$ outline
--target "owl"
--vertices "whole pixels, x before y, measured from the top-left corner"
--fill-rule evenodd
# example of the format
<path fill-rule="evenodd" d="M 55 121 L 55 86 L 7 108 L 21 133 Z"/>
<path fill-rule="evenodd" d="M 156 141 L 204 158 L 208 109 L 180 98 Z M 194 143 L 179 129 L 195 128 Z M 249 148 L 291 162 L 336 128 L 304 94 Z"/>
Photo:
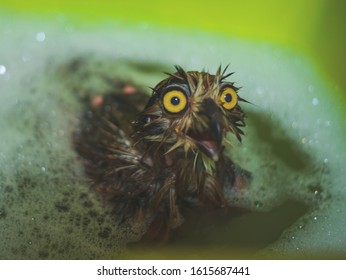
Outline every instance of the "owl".
<path fill-rule="evenodd" d="M 84 164 L 86 173 L 94 189 L 102 193 L 108 203 L 112 205 L 114 217 L 120 222 L 128 221 L 147 224 L 145 237 L 153 240 L 169 236 L 171 231 L 182 224 L 187 213 L 196 209 L 227 209 L 228 205 L 225 196 L 227 189 L 244 187 L 248 184 L 251 176 L 249 172 L 236 165 L 224 152 L 231 146 L 226 134 L 233 133 L 240 142 L 243 135 L 242 129 L 245 125 L 245 115 L 238 102 L 247 102 L 238 95 L 239 88 L 226 80 L 232 73 L 226 74 L 226 69 L 222 71 L 220 67 L 214 75 L 204 71 L 186 71 L 176 65 L 176 71 L 155 86 L 150 97 L 133 86 L 120 81 L 115 84 L 112 92 L 96 97 L 91 101 L 82 117 L 78 128 L 74 134 L 74 146 Z"/>

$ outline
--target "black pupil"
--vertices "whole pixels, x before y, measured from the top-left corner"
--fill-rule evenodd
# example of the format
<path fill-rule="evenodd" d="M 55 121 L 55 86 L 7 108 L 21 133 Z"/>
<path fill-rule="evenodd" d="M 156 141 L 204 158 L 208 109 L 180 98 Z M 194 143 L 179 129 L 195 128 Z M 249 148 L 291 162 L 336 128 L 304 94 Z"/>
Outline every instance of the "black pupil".
<path fill-rule="evenodd" d="M 175 106 L 176 106 L 180 103 L 180 99 L 177 97 L 172 97 L 171 100 L 171 104 Z"/>
<path fill-rule="evenodd" d="M 231 94 L 227 93 L 226 95 L 225 93 L 224 100 L 228 103 L 230 103 L 232 100 L 232 98 Z"/>

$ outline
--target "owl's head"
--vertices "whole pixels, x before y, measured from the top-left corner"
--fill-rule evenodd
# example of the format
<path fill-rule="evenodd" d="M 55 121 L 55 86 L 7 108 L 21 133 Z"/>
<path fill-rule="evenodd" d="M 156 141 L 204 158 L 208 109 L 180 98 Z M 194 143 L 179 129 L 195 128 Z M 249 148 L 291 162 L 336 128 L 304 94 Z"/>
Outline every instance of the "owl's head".
<path fill-rule="evenodd" d="M 160 82 L 153 90 L 151 98 L 135 122 L 135 128 L 137 139 L 153 147 L 160 148 L 164 148 L 166 154 L 174 151 L 178 149 L 185 151 L 186 154 L 191 153 L 198 155 L 213 161 L 217 161 L 224 147 L 228 142 L 225 135 L 229 132 L 234 133 L 240 142 L 243 134 L 241 127 L 245 126 L 244 118 L 245 116 L 238 102 L 246 100 L 239 97 L 237 93 L 238 89 L 232 82 L 225 81 L 232 73 L 227 74 L 219 68 L 215 75 L 210 74 L 206 72 L 185 72 L 182 68 L 177 66 L 176 68 L 177 72 L 173 74 L 168 74 L 168 78 Z"/>

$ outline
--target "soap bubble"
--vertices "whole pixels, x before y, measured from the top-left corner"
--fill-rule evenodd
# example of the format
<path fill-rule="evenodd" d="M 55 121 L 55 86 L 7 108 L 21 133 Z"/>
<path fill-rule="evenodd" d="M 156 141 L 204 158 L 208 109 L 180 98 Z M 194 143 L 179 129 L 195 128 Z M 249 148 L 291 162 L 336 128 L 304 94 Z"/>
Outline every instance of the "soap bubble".
<path fill-rule="evenodd" d="M 6 67 L 4 65 L 0 65 L 0 75 L 4 75 L 6 72 Z"/>
<path fill-rule="evenodd" d="M 36 39 L 38 42 L 42 42 L 45 41 L 46 37 L 45 33 L 43 32 L 38 32 L 36 35 Z"/>

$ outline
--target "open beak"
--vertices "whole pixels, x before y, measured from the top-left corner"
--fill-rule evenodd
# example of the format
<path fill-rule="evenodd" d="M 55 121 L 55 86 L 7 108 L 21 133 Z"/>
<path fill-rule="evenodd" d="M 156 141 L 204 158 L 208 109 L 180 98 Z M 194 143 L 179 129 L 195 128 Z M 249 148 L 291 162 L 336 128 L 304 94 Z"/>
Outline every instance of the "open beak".
<path fill-rule="evenodd" d="M 223 130 L 222 119 L 222 112 L 212 99 L 208 98 L 203 101 L 200 116 L 201 121 L 204 122 L 203 128 L 202 130 L 192 129 L 188 129 L 187 135 L 195 144 L 199 150 L 209 157 L 215 161 L 219 160 L 219 156 L 222 149 Z"/>

